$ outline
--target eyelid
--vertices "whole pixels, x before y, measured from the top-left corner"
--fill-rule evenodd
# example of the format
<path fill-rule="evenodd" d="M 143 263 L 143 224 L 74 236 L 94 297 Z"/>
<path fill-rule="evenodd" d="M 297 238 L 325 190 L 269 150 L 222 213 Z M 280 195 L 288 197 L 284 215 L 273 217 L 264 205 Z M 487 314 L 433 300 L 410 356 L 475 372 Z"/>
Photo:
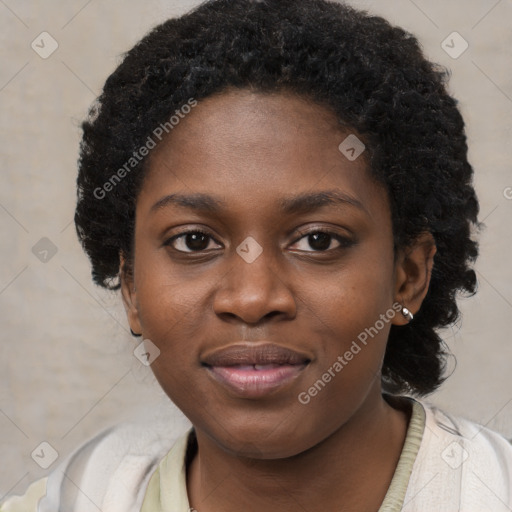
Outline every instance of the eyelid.
<path fill-rule="evenodd" d="M 311 252 L 315 254 L 326 254 L 346 248 L 353 246 L 356 242 L 355 237 L 341 234 L 340 233 L 328 228 L 317 227 L 302 231 L 298 231 L 301 236 L 300 236 L 293 241 L 291 245 L 295 245 L 304 238 L 312 234 L 319 233 L 325 234 L 329 236 L 333 239 L 337 241 L 339 245 L 336 247 L 322 251 L 317 251 L 313 250 L 309 251 L 299 250 L 301 249 L 295 249 L 295 251 L 307 253 Z"/>
<path fill-rule="evenodd" d="M 296 232 L 301 236 L 295 239 L 293 243 L 308 235 L 321 232 L 332 236 L 337 239 L 352 240 L 353 238 L 353 234 L 349 234 L 343 235 L 345 234 L 340 233 L 333 228 L 328 227 L 324 226 L 315 226 L 310 228 L 304 229 L 297 229 Z M 348 231 L 347 229 L 344 230 Z"/>
<path fill-rule="evenodd" d="M 162 246 L 170 246 L 175 250 L 180 253 L 196 253 L 205 252 L 205 250 L 201 251 L 183 251 L 176 249 L 172 246 L 172 243 L 179 238 L 191 233 L 199 233 L 208 237 L 218 245 L 223 245 L 217 241 L 215 237 L 211 233 L 211 232 L 204 228 L 197 227 L 195 228 L 185 228 L 181 231 L 172 235 L 172 236 L 166 238 Z"/>

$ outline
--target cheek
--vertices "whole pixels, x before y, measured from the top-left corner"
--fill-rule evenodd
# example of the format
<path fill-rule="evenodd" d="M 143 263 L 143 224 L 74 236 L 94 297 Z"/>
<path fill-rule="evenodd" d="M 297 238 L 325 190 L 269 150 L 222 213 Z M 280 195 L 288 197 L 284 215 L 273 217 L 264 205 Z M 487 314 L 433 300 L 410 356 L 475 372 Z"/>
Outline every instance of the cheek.
<path fill-rule="evenodd" d="M 184 278 L 177 272 L 169 272 L 170 265 L 162 260 L 161 251 L 150 253 L 141 250 L 135 260 L 135 279 L 138 314 L 144 337 L 151 340 L 160 350 L 160 354 L 152 365 L 153 371 L 158 379 L 164 378 L 171 383 L 180 377 L 180 372 L 197 360 L 197 345 L 205 331 L 204 298 L 204 291 L 195 281 Z"/>
<path fill-rule="evenodd" d="M 303 308 L 313 335 L 319 344 L 317 353 L 318 358 L 311 385 L 319 379 L 329 382 L 330 392 L 322 393 L 323 397 L 320 401 L 338 400 L 341 393 L 348 396 L 361 397 L 379 374 L 392 320 L 396 313 L 392 306 L 393 302 L 392 287 L 392 264 L 390 259 L 382 258 L 378 260 L 359 257 L 352 264 L 348 264 L 343 271 L 332 273 L 329 279 L 318 283 L 316 287 L 308 286 L 302 290 L 303 301 L 308 307 Z"/>
<path fill-rule="evenodd" d="M 190 418 L 196 408 L 203 409 L 207 407 L 206 398 L 194 381 L 198 371 L 200 371 L 199 358 L 200 341 L 205 338 L 205 332 L 209 332 L 205 321 L 204 308 L 196 286 L 192 284 L 164 277 L 158 279 L 148 278 L 137 292 L 140 320 L 144 337 L 151 340 L 161 352 L 151 365 L 152 371 L 162 388 L 172 401 Z"/>
<path fill-rule="evenodd" d="M 196 334 L 196 330 L 201 327 L 202 312 L 201 307 L 204 300 L 205 287 L 210 286 L 203 276 L 193 276 L 184 269 L 172 264 L 165 248 L 154 247 L 141 236 L 141 241 L 136 249 L 134 269 L 135 279 L 135 285 L 137 292 L 137 308 L 144 334 L 149 338 L 154 337 L 156 341 L 163 340 L 170 344 L 185 341 Z"/>
<path fill-rule="evenodd" d="M 391 308 L 393 297 L 393 266 L 384 256 L 380 261 L 367 260 L 364 256 L 355 255 L 352 262 L 348 262 L 339 272 L 331 272 L 327 278 L 315 281 L 309 280 L 303 280 L 305 284 L 300 292 L 305 312 L 310 311 L 311 315 L 317 317 L 320 325 L 327 329 L 334 336 L 339 336 L 344 340 L 355 337 L 367 328 L 374 325 L 381 315 Z"/>

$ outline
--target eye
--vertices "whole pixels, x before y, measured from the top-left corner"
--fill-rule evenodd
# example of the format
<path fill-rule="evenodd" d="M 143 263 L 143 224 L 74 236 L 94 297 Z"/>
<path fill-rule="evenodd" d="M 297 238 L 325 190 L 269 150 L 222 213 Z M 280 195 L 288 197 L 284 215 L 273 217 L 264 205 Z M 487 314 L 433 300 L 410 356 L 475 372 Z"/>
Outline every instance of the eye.
<path fill-rule="evenodd" d="M 187 252 L 187 253 L 204 251 L 213 247 L 209 247 L 209 242 L 214 241 L 210 234 L 202 230 L 194 229 L 196 230 L 187 231 L 174 236 L 167 240 L 164 245 L 173 247 L 176 250 L 180 252 Z"/>
<path fill-rule="evenodd" d="M 318 230 L 314 231 L 311 231 L 307 233 L 301 233 L 304 235 L 294 244 L 296 245 L 302 243 L 302 247 L 298 247 L 298 250 L 310 252 L 310 247 L 315 252 L 324 252 L 350 246 L 355 242 L 350 239 L 333 232 L 322 230 Z M 337 246 L 332 247 L 333 242 L 337 242 Z"/>
<path fill-rule="evenodd" d="M 308 252 L 324 252 L 350 246 L 355 242 L 350 239 L 333 232 L 324 230 L 317 230 L 304 233 L 302 237 L 293 244 L 300 246 L 295 249 Z M 166 241 L 164 245 L 169 246 L 179 252 L 189 253 L 200 252 L 215 248 L 211 246 L 211 242 L 216 242 L 208 232 L 197 229 L 180 233 L 172 237 Z M 333 241 L 337 244 L 332 248 Z"/>

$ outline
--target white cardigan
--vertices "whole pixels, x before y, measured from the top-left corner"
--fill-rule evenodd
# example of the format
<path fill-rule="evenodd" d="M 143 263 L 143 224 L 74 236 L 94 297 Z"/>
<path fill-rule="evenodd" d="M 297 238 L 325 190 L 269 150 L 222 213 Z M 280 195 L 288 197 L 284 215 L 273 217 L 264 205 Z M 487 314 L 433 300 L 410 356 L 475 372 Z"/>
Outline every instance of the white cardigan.
<path fill-rule="evenodd" d="M 426 423 L 422 441 L 413 467 L 402 510 L 404 512 L 512 512 L 512 444 L 499 434 L 475 423 L 449 415 L 435 407 L 424 405 L 426 412 Z"/>
<path fill-rule="evenodd" d="M 420 446 L 413 465 L 403 503 L 388 503 L 378 512 L 512 512 L 512 445 L 501 435 L 467 420 L 450 416 L 423 401 L 415 401 L 423 408 L 425 415 L 425 426 Z M 12 497 L 0 505 L 0 512 L 97 512 L 98 508 L 105 512 L 140 512 L 150 477 L 177 439 L 168 437 L 169 423 L 164 419 L 150 424 L 138 423 L 122 424 L 104 432 L 75 451 L 46 478 L 35 482 L 23 497 Z M 174 487 L 182 502 L 186 502 L 186 487 L 179 483 L 184 481 L 184 436 L 179 436 L 179 450 L 174 450 L 171 479 L 175 480 Z M 165 512 L 188 512 L 172 507 L 159 509 Z"/>

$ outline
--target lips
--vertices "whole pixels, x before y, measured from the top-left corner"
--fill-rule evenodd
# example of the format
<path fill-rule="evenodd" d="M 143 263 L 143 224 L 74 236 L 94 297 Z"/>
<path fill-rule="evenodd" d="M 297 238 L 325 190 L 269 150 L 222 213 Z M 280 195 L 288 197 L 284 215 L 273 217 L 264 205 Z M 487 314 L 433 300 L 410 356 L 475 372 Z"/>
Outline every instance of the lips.
<path fill-rule="evenodd" d="M 279 345 L 268 343 L 254 345 L 252 344 L 237 344 L 231 345 L 225 348 L 216 350 L 204 356 L 202 362 L 209 366 L 228 366 L 251 365 L 279 365 L 288 364 L 293 365 L 298 364 L 302 364 L 309 361 L 309 356 Z"/>
<path fill-rule="evenodd" d="M 312 360 L 308 355 L 282 346 L 270 343 L 250 344 L 245 343 L 231 345 L 221 349 L 217 349 L 204 355 L 201 362 L 215 382 L 237 396 L 244 398 L 261 398 L 267 395 L 275 393 L 289 386 L 291 382 L 297 378 Z"/>

